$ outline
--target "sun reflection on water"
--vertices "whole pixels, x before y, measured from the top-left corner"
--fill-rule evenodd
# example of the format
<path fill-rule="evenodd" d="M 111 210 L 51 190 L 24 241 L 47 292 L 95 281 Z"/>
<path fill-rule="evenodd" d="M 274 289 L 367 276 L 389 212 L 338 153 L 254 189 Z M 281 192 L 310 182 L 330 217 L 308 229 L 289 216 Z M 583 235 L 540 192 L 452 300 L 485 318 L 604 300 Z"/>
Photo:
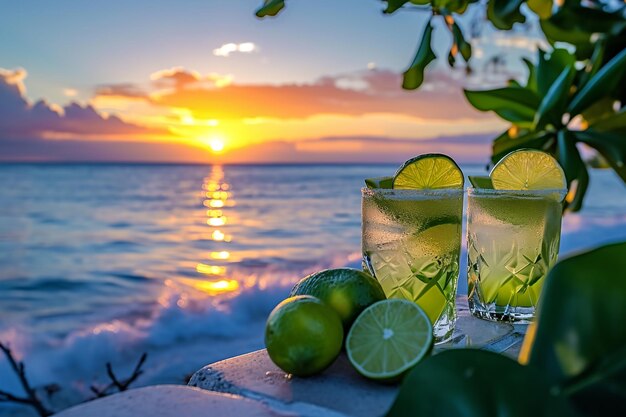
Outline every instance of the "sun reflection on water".
<path fill-rule="evenodd" d="M 224 279 L 218 280 L 208 281 L 189 279 L 182 279 L 181 282 L 186 285 L 196 290 L 211 296 L 225 293 L 237 291 L 239 289 L 239 285 L 238 281 L 231 279 Z"/>
<path fill-rule="evenodd" d="M 230 236 L 226 236 L 224 233 L 219 230 L 215 230 L 211 235 L 211 239 L 215 241 L 221 241 L 230 242 L 231 240 Z"/>
<path fill-rule="evenodd" d="M 207 275 L 216 275 L 220 276 L 225 274 L 226 272 L 226 267 L 217 265 L 209 265 L 201 263 L 199 263 L 196 267 L 196 271 L 199 273 Z"/>
<path fill-rule="evenodd" d="M 211 241 L 227 244 L 232 241 L 232 236 L 226 234 L 221 228 L 227 227 L 233 218 L 226 216 L 226 209 L 235 206 L 235 202 L 232 200 L 231 185 L 224 181 L 224 170 L 222 166 L 213 166 L 209 174 L 204 180 L 202 186 L 204 199 L 203 206 L 210 208 L 205 211 L 206 217 L 206 224 L 211 228 L 210 237 Z M 237 291 L 240 286 L 238 281 L 227 277 L 228 269 L 228 260 L 232 253 L 224 248 L 213 248 L 208 257 L 214 261 L 208 262 L 201 260 L 196 264 L 195 269 L 197 273 L 201 275 L 203 279 L 193 279 L 181 278 L 182 283 L 208 295 L 214 295 Z"/>

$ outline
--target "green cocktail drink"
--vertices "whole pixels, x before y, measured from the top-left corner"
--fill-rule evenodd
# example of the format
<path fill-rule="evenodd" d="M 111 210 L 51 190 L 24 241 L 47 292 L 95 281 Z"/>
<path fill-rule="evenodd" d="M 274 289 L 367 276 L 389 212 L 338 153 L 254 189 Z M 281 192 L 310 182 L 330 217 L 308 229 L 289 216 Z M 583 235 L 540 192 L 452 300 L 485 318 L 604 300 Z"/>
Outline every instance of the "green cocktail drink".
<path fill-rule="evenodd" d="M 565 175 L 558 162 L 549 154 L 533 149 L 521 149 L 508 154 L 497 163 L 486 180 L 480 181 L 491 188 L 468 188 L 467 234 L 468 238 L 468 303 L 471 311 L 475 316 L 491 320 L 517 321 L 528 322 L 533 318 L 546 274 L 556 261 L 559 248 L 563 200 L 567 192 Z"/>
<path fill-rule="evenodd" d="M 471 312 L 476 316 L 492 320 L 527 321 L 533 318 L 546 274 L 556 261 L 558 253 L 560 238 L 562 207 L 565 190 L 546 190 L 508 191 L 470 188 L 468 192 L 468 300 Z"/>
<path fill-rule="evenodd" d="M 388 298 L 401 298 L 414 301 L 425 311 L 434 327 L 434 335 L 437 342 L 446 341 L 452 334 L 456 317 L 455 300 L 459 269 L 463 197 L 463 189 L 373 189 L 363 188 L 362 193 L 362 247 L 364 267 L 379 281 Z"/>

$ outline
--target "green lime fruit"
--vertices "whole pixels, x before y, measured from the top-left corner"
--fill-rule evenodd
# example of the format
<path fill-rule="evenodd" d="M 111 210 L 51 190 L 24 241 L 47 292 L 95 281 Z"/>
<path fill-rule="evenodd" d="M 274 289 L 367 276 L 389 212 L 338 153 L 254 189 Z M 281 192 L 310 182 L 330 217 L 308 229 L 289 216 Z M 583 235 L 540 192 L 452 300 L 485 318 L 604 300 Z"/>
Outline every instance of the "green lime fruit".
<path fill-rule="evenodd" d="M 415 303 L 407 300 L 399 299 L 390 299 L 375 303 L 363 311 L 355 321 L 346 339 L 346 349 L 349 360 L 358 372 L 364 376 L 373 379 L 383 381 L 395 381 L 424 358 L 431 351 L 434 341 L 431 322 L 425 312 Z"/>
<path fill-rule="evenodd" d="M 397 171 L 393 180 L 393 189 L 448 189 L 453 188 L 462 189 L 464 182 L 463 173 L 456 163 L 451 158 L 446 155 L 440 154 L 425 154 L 410 159 L 403 164 Z"/>
<path fill-rule="evenodd" d="M 556 160 L 550 155 L 542 151 L 534 149 L 521 149 L 509 153 L 498 162 L 491 171 L 490 176 L 494 188 L 500 190 L 525 190 L 566 189 L 567 185 L 566 178 L 562 168 Z"/>
<path fill-rule="evenodd" d="M 269 356 L 276 365 L 287 373 L 299 376 L 308 376 L 321 372 L 333 363 L 341 351 L 343 339 L 343 329 L 340 319 L 334 311 L 317 298 L 306 295 L 301 295 L 286 299 L 276 306 L 267 319 L 265 333 L 265 345 Z"/>
<path fill-rule="evenodd" d="M 366 308 L 376 302 L 386 298 L 383 290 L 377 280 L 367 273 L 351 268 L 338 268 L 325 270 L 309 275 L 298 282 L 291 291 L 290 296 L 305 295 L 310 295 L 318 298 L 335 310 L 342 322 L 346 333 L 358 315 Z"/>

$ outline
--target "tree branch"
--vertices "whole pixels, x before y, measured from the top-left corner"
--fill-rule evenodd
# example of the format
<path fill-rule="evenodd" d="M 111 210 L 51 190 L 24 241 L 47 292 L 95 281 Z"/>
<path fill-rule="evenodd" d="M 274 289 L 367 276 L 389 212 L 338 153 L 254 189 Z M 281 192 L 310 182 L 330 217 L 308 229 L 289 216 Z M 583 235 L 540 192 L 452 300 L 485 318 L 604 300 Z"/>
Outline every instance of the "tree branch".
<path fill-rule="evenodd" d="M 46 409 L 37 396 L 34 389 L 30 385 L 27 379 L 25 371 L 25 367 L 23 362 L 18 362 L 14 357 L 11 351 L 7 346 L 0 342 L 0 349 L 4 354 L 8 361 L 12 369 L 18 378 L 27 397 L 19 397 L 4 391 L 0 391 L 0 402 L 13 402 L 28 405 L 34 408 L 41 417 L 46 417 L 52 415 L 52 412 Z"/>
<path fill-rule="evenodd" d="M 121 380 L 117 378 L 113 370 L 110 362 L 106 363 L 107 374 L 111 381 L 108 385 L 101 389 L 95 386 L 90 386 L 90 390 L 95 394 L 97 398 L 103 397 L 109 394 L 109 392 L 112 388 L 116 388 L 118 392 L 126 391 L 133 382 L 137 380 L 137 378 L 143 374 L 142 366 L 143 366 L 147 358 L 147 353 L 143 353 L 139 359 L 131 375 L 127 378 Z"/>

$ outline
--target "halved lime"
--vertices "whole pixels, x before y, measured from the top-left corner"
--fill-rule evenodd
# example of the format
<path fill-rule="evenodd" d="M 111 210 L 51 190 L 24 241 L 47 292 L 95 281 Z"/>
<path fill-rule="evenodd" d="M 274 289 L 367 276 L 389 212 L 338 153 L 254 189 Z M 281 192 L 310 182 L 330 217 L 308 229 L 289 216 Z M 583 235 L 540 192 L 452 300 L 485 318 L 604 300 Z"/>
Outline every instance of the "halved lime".
<path fill-rule="evenodd" d="M 374 189 L 391 189 L 393 185 L 393 177 L 386 176 L 382 177 L 371 178 L 365 179 L 365 183 L 367 188 Z"/>
<path fill-rule="evenodd" d="M 424 154 L 408 160 L 399 168 L 394 177 L 393 184 L 393 189 L 439 189 L 462 188 L 464 183 L 463 173 L 455 162 L 448 156 L 441 154 Z"/>
<path fill-rule="evenodd" d="M 425 312 L 413 302 L 401 299 L 389 299 L 375 303 L 363 311 L 358 317 L 350 330 L 346 340 L 346 349 L 349 360 L 359 373 L 369 378 L 380 380 L 390 380 L 398 377 L 418 363 L 421 359 L 429 353 L 433 344 L 433 335 L 431 322 Z"/>
<path fill-rule="evenodd" d="M 520 149 L 510 153 L 503 158 L 495 165 L 490 174 L 494 189 L 505 190 L 532 190 L 555 189 L 564 189 L 567 187 L 566 178 L 562 168 L 556 160 L 550 155 L 544 152 L 533 149 Z"/>

